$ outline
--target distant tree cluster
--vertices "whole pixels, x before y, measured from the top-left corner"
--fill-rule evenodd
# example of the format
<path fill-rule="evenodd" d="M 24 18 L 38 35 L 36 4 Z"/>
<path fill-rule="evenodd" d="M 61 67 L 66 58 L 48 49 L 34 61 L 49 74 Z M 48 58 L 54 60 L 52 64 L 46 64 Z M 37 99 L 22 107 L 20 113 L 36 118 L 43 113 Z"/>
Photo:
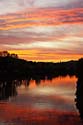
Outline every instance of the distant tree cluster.
<path fill-rule="evenodd" d="M 7 51 L 1 51 L 0 53 L 0 57 L 7 57 L 18 58 L 18 55 L 13 53 L 11 54 Z"/>

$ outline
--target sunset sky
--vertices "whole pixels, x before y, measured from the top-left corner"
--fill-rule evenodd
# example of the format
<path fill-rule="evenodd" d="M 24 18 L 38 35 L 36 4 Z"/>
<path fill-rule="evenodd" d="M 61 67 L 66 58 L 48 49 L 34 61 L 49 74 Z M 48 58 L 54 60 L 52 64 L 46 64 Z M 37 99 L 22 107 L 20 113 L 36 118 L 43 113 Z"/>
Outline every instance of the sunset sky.
<path fill-rule="evenodd" d="M 60 61 L 74 60 L 83 57 L 83 0 L 0 0 L 0 50 L 7 50 L 11 53 L 15 53 L 19 55 L 19 57 L 25 59 L 35 61 L 51 61 L 55 62 Z"/>

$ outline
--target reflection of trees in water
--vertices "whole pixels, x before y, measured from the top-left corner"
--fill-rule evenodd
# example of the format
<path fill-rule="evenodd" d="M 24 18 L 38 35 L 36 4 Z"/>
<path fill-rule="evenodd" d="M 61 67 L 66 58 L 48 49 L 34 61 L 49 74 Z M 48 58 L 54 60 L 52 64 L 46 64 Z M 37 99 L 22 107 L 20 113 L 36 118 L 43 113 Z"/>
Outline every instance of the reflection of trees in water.
<path fill-rule="evenodd" d="M 16 88 L 16 84 L 15 84 L 13 80 L 13 82 L 11 81 L 6 81 L 4 82 L 0 82 L 0 100 L 5 100 L 9 99 L 9 98 L 17 95 Z"/>
<path fill-rule="evenodd" d="M 78 78 L 77 84 L 76 97 L 76 106 L 79 111 L 80 115 L 80 117 L 82 120 L 83 122 L 83 78 Z"/>
<path fill-rule="evenodd" d="M 17 89 L 16 91 L 17 86 L 21 86 L 21 84 L 24 84 L 25 86 L 29 86 L 30 82 L 30 79 L 26 79 L 28 80 L 10 80 L 0 81 L 0 100 L 7 100 L 11 97 L 13 97 L 17 95 Z"/>
<path fill-rule="evenodd" d="M 8 100 L 8 99 L 17 95 L 17 90 L 15 89 L 19 86 L 24 85 L 25 87 L 29 86 L 31 78 L 29 78 L 25 80 L 18 79 L 20 80 L 10 80 L 8 79 L 7 81 L 7 79 L 3 81 L 1 79 L 0 84 L 0 100 Z M 36 78 L 35 81 L 35 82 L 37 85 L 40 84 L 40 80 L 41 82 L 40 78 Z"/>
<path fill-rule="evenodd" d="M 11 80 L 13 79 L 9 80 L 9 78 L 7 81 L 7 79 L 4 81 L 1 80 L 0 83 L 0 100 L 7 100 L 11 97 L 13 97 L 17 95 L 17 90 L 16 89 L 19 85 L 19 88 L 22 84 L 23 85 L 26 87 L 30 85 L 32 79 L 33 80 L 34 80 L 36 85 L 42 84 L 41 83 L 41 81 L 44 80 L 50 80 L 51 81 L 54 77 L 55 79 L 55 77 L 48 75 L 50 76 L 45 76 L 39 77 L 37 76 L 33 78 L 28 77 L 27 79 L 23 80 L 20 79 L 16 80 Z M 76 98 L 77 96 L 76 101 L 76 105 L 79 110 L 81 118 L 83 117 L 83 100 L 82 102 L 83 98 L 83 79 L 79 77 L 78 79 L 77 86 Z M 59 75 L 58 77 L 60 77 Z"/>
<path fill-rule="evenodd" d="M 50 81 L 54 78 L 56 78 L 51 75 L 45 76 L 41 75 L 43 76 L 38 76 L 34 75 L 36 76 L 32 78 L 28 77 L 28 78 L 23 80 L 21 79 L 16 80 L 8 79 L 4 79 L 4 82 L 1 78 L 0 81 L 0 100 L 7 100 L 11 97 L 13 97 L 17 95 L 16 87 L 17 88 L 19 86 L 24 85 L 26 87 L 30 85 L 32 79 L 33 80 L 34 80 L 36 85 L 39 86 L 37 85 L 41 84 L 41 81 L 44 80 L 45 81 L 46 80 L 50 80 Z M 58 75 L 57 77 L 59 77 Z"/>
<path fill-rule="evenodd" d="M 40 76 L 37 76 L 33 78 L 28 77 L 27 79 L 21 80 L 22 79 L 14 80 L 11 79 L 9 80 L 10 79 L 0 80 L 0 100 L 7 100 L 12 97 L 16 96 L 17 94 L 16 88 L 19 86 L 24 85 L 26 87 L 30 85 L 31 81 L 31 80 L 35 80 L 36 85 L 39 85 L 41 82 L 41 80 L 46 80 L 44 79 L 50 80 L 48 79 L 52 80 L 53 77 L 51 76 L 46 76 L 48 77 L 43 76 L 39 77 Z"/>

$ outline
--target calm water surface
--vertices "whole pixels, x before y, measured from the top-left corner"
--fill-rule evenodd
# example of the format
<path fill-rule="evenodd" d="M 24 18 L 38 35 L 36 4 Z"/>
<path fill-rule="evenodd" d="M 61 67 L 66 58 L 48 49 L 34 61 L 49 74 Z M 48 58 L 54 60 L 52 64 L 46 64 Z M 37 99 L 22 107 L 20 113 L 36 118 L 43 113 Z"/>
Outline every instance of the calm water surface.
<path fill-rule="evenodd" d="M 12 82 L 14 84 L 10 85 L 12 84 L 7 85 L 6 81 L 3 86 L 3 84 L 0 84 L 0 125 L 48 125 L 81 125 L 81 120 L 80 122 L 79 114 L 76 108 L 75 104 L 75 100 L 76 84 L 77 79 L 75 76 L 71 77 L 68 76 L 64 77 L 60 77 L 54 78 L 51 80 L 43 80 L 37 81 L 33 80 L 27 81 L 29 80 L 16 81 L 16 80 Z"/>

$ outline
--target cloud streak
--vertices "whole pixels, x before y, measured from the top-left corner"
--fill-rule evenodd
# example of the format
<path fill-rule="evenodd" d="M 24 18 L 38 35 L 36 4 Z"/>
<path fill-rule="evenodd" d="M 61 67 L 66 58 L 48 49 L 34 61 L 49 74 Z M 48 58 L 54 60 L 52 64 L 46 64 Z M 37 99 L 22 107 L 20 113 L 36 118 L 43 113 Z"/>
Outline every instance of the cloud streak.
<path fill-rule="evenodd" d="M 13 29 L 24 28 L 34 26 L 53 26 L 67 24 L 76 24 L 76 23 L 78 24 L 83 23 L 83 20 L 82 15 L 83 9 L 81 8 L 78 8 L 74 9 L 66 10 L 50 9 L 37 9 L 34 11 L 27 12 L 27 13 L 25 12 L 12 14 L 11 16 L 11 14 L 4 16 L 6 15 L 0 16 L 0 30 L 8 30 Z"/>
<path fill-rule="evenodd" d="M 21 11 L 27 8 L 64 8 L 68 9 L 69 8 L 82 8 L 83 7 L 82 0 L 68 0 L 70 1 L 64 0 L 47 0 L 49 1 L 41 0 L 0 0 L 0 14 L 2 14 L 13 13 L 17 11 Z"/>
<path fill-rule="evenodd" d="M 83 48 L 82 50 L 83 42 L 83 27 L 82 29 L 83 23 L 83 21 L 82 14 L 83 16 L 82 0 L 69 0 L 71 1 L 63 0 L 51 0 L 53 1 L 47 0 L 49 1 L 41 0 L 12 0 L 5 1 L 7 0 L 1 0 L 0 3 L 0 50 L 6 50 L 13 51 L 18 53 L 20 57 L 31 60 L 39 60 L 44 61 L 44 60 L 48 61 L 63 60 L 73 59 L 77 59 L 83 56 Z M 24 54 L 20 53 L 18 52 L 20 51 L 24 51 Z M 7 10 L 3 8 L 7 6 Z M 29 51 L 29 57 L 28 55 L 27 57 L 28 53 Z M 63 55 L 62 56 L 62 57 L 59 56 Z"/>

